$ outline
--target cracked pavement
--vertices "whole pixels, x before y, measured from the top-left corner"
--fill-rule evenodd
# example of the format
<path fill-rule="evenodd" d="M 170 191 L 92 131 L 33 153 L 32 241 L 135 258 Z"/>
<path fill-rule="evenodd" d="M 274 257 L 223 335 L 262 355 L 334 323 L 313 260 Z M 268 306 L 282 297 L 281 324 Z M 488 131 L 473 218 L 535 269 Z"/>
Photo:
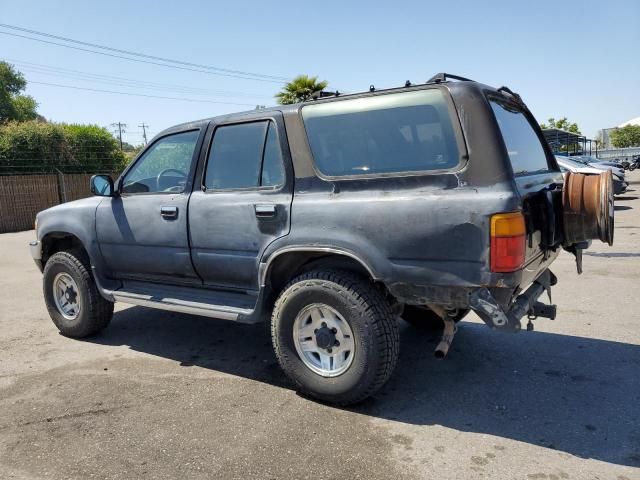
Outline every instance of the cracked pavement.
<path fill-rule="evenodd" d="M 536 331 L 513 335 L 490 332 L 473 314 L 461 323 L 447 360 L 437 362 L 432 355 L 438 337 L 401 325 L 401 359 L 393 378 L 375 397 L 357 406 L 340 410 L 297 396 L 275 362 L 266 325 L 245 325 L 118 304 L 112 324 L 100 335 L 79 342 L 59 335 L 47 315 L 41 293 L 41 276 L 30 258 L 26 245 L 34 233 L 0 234 L 0 479 L 260 478 L 369 479 L 407 478 L 436 479 L 640 479 L 640 315 L 636 307 L 640 282 L 640 172 L 629 173 L 633 190 L 618 199 L 616 238 L 612 247 L 596 243 L 584 256 L 584 275 L 577 277 L 572 257 L 564 252 L 552 268 L 560 280 L 552 292 L 559 309 L 557 321 L 536 320 Z"/>

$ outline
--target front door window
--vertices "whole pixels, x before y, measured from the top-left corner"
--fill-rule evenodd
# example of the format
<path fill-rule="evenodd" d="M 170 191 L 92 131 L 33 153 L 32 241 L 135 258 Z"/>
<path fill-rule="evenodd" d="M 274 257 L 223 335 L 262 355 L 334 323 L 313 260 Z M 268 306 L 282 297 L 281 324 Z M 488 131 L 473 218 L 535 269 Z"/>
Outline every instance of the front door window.
<path fill-rule="evenodd" d="M 160 139 L 149 148 L 126 175 L 122 184 L 122 193 L 128 194 L 147 193 L 183 193 L 192 163 L 193 155 L 200 131 L 190 131 L 167 136 Z"/>

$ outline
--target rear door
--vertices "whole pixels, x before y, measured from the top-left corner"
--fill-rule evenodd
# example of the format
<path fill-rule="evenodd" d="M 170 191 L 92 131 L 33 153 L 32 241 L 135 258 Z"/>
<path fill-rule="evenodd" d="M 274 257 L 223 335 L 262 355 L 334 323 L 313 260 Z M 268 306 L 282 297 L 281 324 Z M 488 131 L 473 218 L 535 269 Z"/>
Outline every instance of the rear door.
<path fill-rule="evenodd" d="M 281 113 L 273 112 L 266 118 L 253 117 L 243 122 L 218 124 L 213 127 L 212 137 L 206 153 L 206 162 L 199 180 L 201 188 L 195 188 L 190 200 L 189 213 L 189 226 L 192 260 L 197 272 L 207 285 L 224 288 L 250 290 L 258 290 L 258 264 L 263 251 L 275 239 L 289 233 L 293 182 L 291 163 Z"/>

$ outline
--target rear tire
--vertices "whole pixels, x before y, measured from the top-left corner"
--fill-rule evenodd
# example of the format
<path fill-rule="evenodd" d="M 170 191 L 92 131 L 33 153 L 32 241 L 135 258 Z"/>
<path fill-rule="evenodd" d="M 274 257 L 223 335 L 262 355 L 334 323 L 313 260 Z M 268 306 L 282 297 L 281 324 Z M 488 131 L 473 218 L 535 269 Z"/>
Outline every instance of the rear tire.
<path fill-rule="evenodd" d="M 50 316 L 56 326 L 63 335 L 75 338 L 81 338 L 95 334 L 107 326 L 112 318 L 114 305 L 101 296 L 91 275 L 88 261 L 82 251 L 57 252 L 49 258 L 45 266 L 43 274 L 43 287 L 45 302 Z"/>
<path fill-rule="evenodd" d="M 379 389 L 390 377 L 397 362 L 399 350 L 399 332 L 389 304 L 382 292 L 369 281 L 351 273 L 340 271 L 311 271 L 297 277 L 286 286 L 276 301 L 272 316 L 272 337 L 275 353 L 282 368 L 301 393 L 325 402 L 344 406 L 362 401 Z"/>
<path fill-rule="evenodd" d="M 436 331 L 444 328 L 444 323 L 440 317 L 435 312 L 424 306 L 414 305 L 405 305 L 404 310 L 401 316 L 411 326 L 424 331 Z M 455 323 L 461 320 L 471 311 L 467 309 L 459 309 L 457 314 L 454 318 Z"/>

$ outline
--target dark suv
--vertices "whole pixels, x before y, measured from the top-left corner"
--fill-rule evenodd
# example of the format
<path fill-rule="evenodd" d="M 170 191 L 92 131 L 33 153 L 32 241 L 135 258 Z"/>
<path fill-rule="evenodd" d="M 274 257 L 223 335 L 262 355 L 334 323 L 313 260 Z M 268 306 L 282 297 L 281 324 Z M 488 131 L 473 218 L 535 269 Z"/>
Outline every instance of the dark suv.
<path fill-rule="evenodd" d="M 519 330 L 523 315 L 554 317 L 556 308 L 536 300 L 556 282 L 548 268 L 563 247 L 578 255 L 591 238 L 612 239 L 612 211 L 606 177 L 595 188 L 603 188 L 598 214 L 576 208 L 569 213 L 570 198 L 560 170 L 536 122 L 518 95 L 506 88 L 496 89 L 459 77 L 440 74 L 424 84 L 346 95 L 324 93 L 308 102 L 222 116 L 175 126 L 158 135 L 115 182 L 103 174 L 91 179 L 93 197 L 53 207 L 37 216 L 37 240 L 31 243 L 32 254 L 44 274 L 44 296 L 51 318 L 62 333 L 74 338 L 95 334 L 111 321 L 114 301 L 243 322 L 270 320 L 274 350 L 283 369 L 301 391 L 321 400 L 343 405 L 363 400 L 385 383 L 395 367 L 399 352 L 398 315 L 419 326 L 436 320 L 446 327 L 436 354 L 444 357 L 455 332 L 455 322 L 472 309 L 493 329 Z"/>

